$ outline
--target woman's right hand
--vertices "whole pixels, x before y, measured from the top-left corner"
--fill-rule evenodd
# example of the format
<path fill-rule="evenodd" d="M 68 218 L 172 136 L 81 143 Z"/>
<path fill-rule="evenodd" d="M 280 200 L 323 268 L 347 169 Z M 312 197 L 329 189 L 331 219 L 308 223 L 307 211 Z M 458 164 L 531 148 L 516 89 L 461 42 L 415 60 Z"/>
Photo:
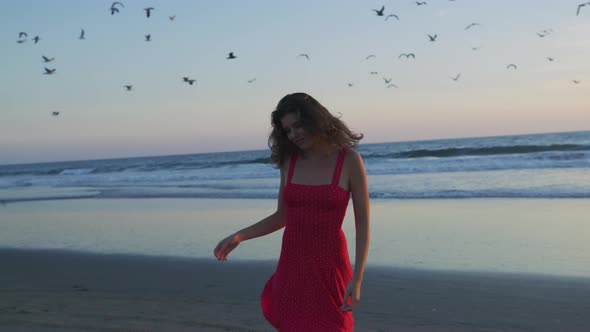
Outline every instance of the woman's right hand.
<path fill-rule="evenodd" d="M 214 250 L 214 254 L 216 258 L 220 261 L 227 261 L 227 257 L 229 253 L 239 245 L 241 241 L 237 233 L 231 235 L 220 241 Z"/>

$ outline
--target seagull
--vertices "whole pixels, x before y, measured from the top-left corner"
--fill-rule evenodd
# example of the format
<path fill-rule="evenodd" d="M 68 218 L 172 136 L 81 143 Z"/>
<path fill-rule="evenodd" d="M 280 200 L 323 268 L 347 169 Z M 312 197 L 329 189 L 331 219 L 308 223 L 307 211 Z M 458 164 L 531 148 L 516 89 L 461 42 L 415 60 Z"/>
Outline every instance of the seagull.
<path fill-rule="evenodd" d="M 43 59 L 45 63 L 47 63 L 52 61 L 56 58 L 52 57 L 54 58 L 47 58 L 46 56 L 42 56 Z"/>
<path fill-rule="evenodd" d="M 151 11 L 155 9 L 152 7 L 147 7 L 149 8 L 144 8 L 144 9 L 146 12 L 147 19 L 148 18 L 151 16 Z"/>
<path fill-rule="evenodd" d="M 116 1 L 112 3 L 111 8 L 113 8 L 117 5 L 121 5 L 124 9 L 125 8 L 124 4 L 118 1 Z"/>
<path fill-rule="evenodd" d="M 234 59 L 238 57 L 236 56 L 235 56 L 233 52 L 229 52 L 227 58 L 225 59 Z"/>
<path fill-rule="evenodd" d="M 308 54 L 299 54 L 298 57 L 303 57 L 307 58 L 308 61 L 310 59 Z"/>
<path fill-rule="evenodd" d="M 146 36 L 145 34 L 145 40 L 146 42 L 150 42 L 151 40 L 151 34 L 147 34 Z"/>
<path fill-rule="evenodd" d="M 114 14 L 116 11 L 118 14 L 119 10 L 119 9 L 115 7 L 111 7 L 110 9 L 111 11 L 111 15 L 115 15 Z"/>
<path fill-rule="evenodd" d="M 467 30 L 471 28 L 472 27 L 480 25 L 480 24 L 475 22 L 473 23 L 472 23 L 465 27 L 465 30 Z"/>
<path fill-rule="evenodd" d="M 184 82 L 189 83 L 190 85 L 194 85 L 193 84 L 195 81 L 195 79 L 191 79 L 188 77 L 184 77 L 182 78 Z"/>
<path fill-rule="evenodd" d="M 517 67 L 515 64 L 510 64 L 505 68 L 509 69 L 510 68 L 514 68 L 516 71 Z"/>
<path fill-rule="evenodd" d="M 53 69 L 49 69 L 46 67 L 44 67 L 45 71 L 46 72 L 42 74 L 50 75 L 54 74 L 56 70 L 55 68 Z"/>
<path fill-rule="evenodd" d="M 365 59 L 367 60 L 371 58 L 375 58 L 376 56 L 372 54 L 370 55 L 368 55 Z"/>
<path fill-rule="evenodd" d="M 461 75 L 461 73 L 459 73 L 456 77 L 452 77 L 450 78 L 456 82 L 457 81 L 458 81 Z"/>
<path fill-rule="evenodd" d="M 24 39 L 20 40 L 17 40 L 17 43 L 21 44 L 26 42 L 26 40 Z"/>
<path fill-rule="evenodd" d="M 581 81 L 577 80 L 572 80 L 572 83 L 577 84 L 581 83 Z"/>
<path fill-rule="evenodd" d="M 256 82 L 256 78 L 254 78 L 247 81 L 249 83 L 253 83 L 255 80 Z"/>
<path fill-rule="evenodd" d="M 404 57 L 408 58 L 412 57 L 411 58 L 415 59 L 415 57 L 414 53 L 409 53 L 407 54 L 404 53 L 400 54 L 398 58 Z"/>
<path fill-rule="evenodd" d="M 390 17 L 394 17 L 395 18 L 399 21 L 400 20 L 398 16 L 394 14 L 390 14 L 386 16 L 385 20 L 386 20 Z"/>
<path fill-rule="evenodd" d="M 52 116 L 57 116 L 61 113 L 58 111 L 53 111 L 52 114 Z"/>
<path fill-rule="evenodd" d="M 24 35 L 24 37 L 28 37 L 27 33 L 25 32 L 19 32 L 19 38 L 22 38 Z"/>
<path fill-rule="evenodd" d="M 84 40 L 85 38 L 85 33 L 84 29 L 81 29 L 81 31 L 79 37 L 80 40 Z"/>
<path fill-rule="evenodd" d="M 379 10 L 373 9 L 371 10 L 375 11 L 377 16 L 382 16 L 384 15 L 383 11 L 384 13 L 384 8 L 386 7 L 382 6 L 383 7 Z"/>
<path fill-rule="evenodd" d="M 389 88 L 393 87 L 398 88 L 398 86 L 394 84 L 390 84 L 386 87 Z"/>
<path fill-rule="evenodd" d="M 475 51 L 479 50 L 481 47 L 482 46 L 478 46 L 476 47 L 472 47 L 472 50 Z"/>
<path fill-rule="evenodd" d="M 173 16 L 169 16 L 169 20 L 172 21 L 174 21 L 176 17 L 176 15 L 171 15 Z"/>
<path fill-rule="evenodd" d="M 545 37 L 546 35 L 547 34 L 543 34 L 538 32 L 536 34 L 541 38 Z"/>
<path fill-rule="evenodd" d="M 386 79 L 388 78 L 383 78 L 384 82 L 387 84 L 391 82 L 392 78 Z"/>
<path fill-rule="evenodd" d="M 131 91 L 133 87 L 132 85 L 124 85 L 124 87 L 125 87 L 127 91 Z"/>
<path fill-rule="evenodd" d="M 416 5 L 418 6 L 425 5 L 428 3 L 426 1 L 420 2 L 421 1 L 416 1 Z"/>
<path fill-rule="evenodd" d="M 35 44 L 38 43 L 38 42 L 41 38 L 39 36 L 35 36 L 33 39 L 33 40 Z"/>
<path fill-rule="evenodd" d="M 353 87 L 354 85 L 354 83 L 347 83 L 348 87 Z"/>
<path fill-rule="evenodd" d="M 432 42 L 436 41 L 437 35 L 436 33 L 434 36 L 433 36 L 429 34 L 428 35 L 428 36 L 431 42 Z"/>
<path fill-rule="evenodd" d="M 379 73 L 377 71 L 373 71 L 369 73 L 372 75 L 376 75 Z"/>
<path fill-rule="evenodd" d="M 590 5 L 590 2 L 584 2 L 586 3 L 582 3 L 578 5 L 576 15 L 577 16 L 579 15 L 581 8 L 587 5 Z"/>
<path fill-rule="evenodd" d="M 548 59 L 551 63 L 552 62 L 556 59 L 552 57 L 547 57 L 547 61 Z"/>

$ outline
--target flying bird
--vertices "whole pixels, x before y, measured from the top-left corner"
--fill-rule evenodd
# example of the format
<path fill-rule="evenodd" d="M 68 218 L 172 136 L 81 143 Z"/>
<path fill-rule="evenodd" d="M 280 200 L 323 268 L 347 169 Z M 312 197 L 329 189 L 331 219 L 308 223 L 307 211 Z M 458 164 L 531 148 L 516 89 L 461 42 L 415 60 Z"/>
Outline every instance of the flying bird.
<path fill-rule="evenodd" d="M 227 57 L 225 58 L 228 59 L 235 59 L 238 57 L 236 56 L 235 56 L 233 52 L 229 52 Z"/>
<path fill-rule="evenodd" d="M 249 83 L 253 83 L 255 80 L 256 82 L 256 78 L 254 78 L 247 81 Z"/>
<path fill-rule="evenodd" d="M 413 53 L 404 53 L 400 54 L 398 58 L 404 57 L 408 58 L 412 57 L 411 58 L 415 59 L 415 54 Z"/>
<path fill-rule="evenodd" d="M 52 116 L 57 116 L 61 113 L 58 111 L 53 111 L 52 114 Z"/>
<path fill-rule="evenodd" d="M 39 36 L 35 36 L 32 40 L 33 40 L 35 44 L 38 43 L 41 38 Z"/>
<path fill-rule="evenodd" d="M 385 8 L 383 5 L 382 8 L 379 10 L 373 9 L 371 10 L 375 11 L 377 16 L 382 16 L 385 14 L 383 13 Z"/>
<path fill-rule="evenodd" d="M 377 71 L 373 71 L 369 73 L 372 75 L 376 75 L 379 73 Z"/>
<path fill-rule="evenodd" d="M 436 41 L 437 35 L 436 33 L 434 36 L 433 36 L 429 34 L 428 33 L 429 40 L 432 42 Z"/>
<path fill-rule="evenodd" d="M 516 70 L 517 68 L 518 67 L 514 64 L 510 64 L 506 66 L 506 69 L 508 69 L 512 68 Z"/>
<path fill-rule="evenodd" d="M 417 6 L 425 5 L 428 3 L 425 1 L 421 1 L 423 2 L 417 1 L 415 2 Z"/>
<path fill-rule="evenodd" d="M 24 37 L 28 37 L 27 33 L 25 32 L 19 32 L 19 37 L 17 38 L 22 38 L 24 35 Z"/>
<path fill-rule="evenodd" d="M 457 76 L 453 77 L 450 78 L 456 82 L 457 81 L 458 81 L 461 75 L 461 74 L 460 72 Z"/>
<path fill-rule="evenodd" d="M 169 20 L 172 21 L 174 21 L 176 17 L 176 15 L 171 15 L 173 16 L 169 16 Z"/>
<path fill-rule="evenodd" d="M 354 85 L 354 83 L 347 83 L 348 87 L 353 87 Z"/>
<path fill-rule="evenodd" d="M 371 58 L 375 58 L 376 56 L 372 54 L 370 55 L 368 55 L 365 59 L 367 60 Z"/>
<path fill-rule="evenodd" d="M 52 57 L 54 58 L 47 58 L 47 57 L 43 55 L 42 57 L 45 63 L 47 63 L 52 61 L 56 58 Z"/>
<path fill-rule="evenodd" d="M 123 7 L 124 8 L 125 8 L 124 4 L 118 1 L 116 1 L 112 3 L 111 8 L 113 8 L 117 5 L 119 5 Z"/>
<path fill-rule="evenodd" d="M 552 57 L 547 57 L 547 61 L 548 59 L 551 63 L 552 62 L 556 59 Z"/>
<path fill-rule="evenodd" d="M 54 74 L 56 70 L 55 68 L 53 69 L 49 69 L 46 67 L 44 67 L 45 71 L 46 72 L 42 74 L 50 75 Z"/>
<path fill-rule="evenodd" d="M 119 9 L 116 7 L 110 7 L 111 15 L 115 15 L 114 14 L 119 12 Z"/>
<path fill-rule="evenodd" d="M 191 79 L 188 77 L 183 77 L 183 81 L 190 84 L 190 85 L 194 85 L 193 84 L 195 81 L 195 79 Z"/>
<path fill-rule="evenodd" d="M 393 87 L 398 88 L 398 86 L 394 84 L 391 84 L 387 85 L 387 88 L 389 88 Z"/>
<path fill-rule="evenodd" d="M 299 54 L 298 57 L 303 57 L 307 58 L 308 61 L 310 58 L 308 54 Z"/>
<path fill-rule="evenodd" d="M 577 16 L 579 15 L 581 8 L 587 5 L 590 5 L 590 2 L 584 2 L 586 3 L 582 3 L 578 5 L 576 15 Z"/>
<path fill-rule="evenodd" d="M 24 39 L 20 39 L 22 40 L 17 40 L 17 43 L 21 44 L 26 42 L 26 40 Z"/>
<path fill-rule="evenodd" d="M 467 30 L 471 28 L 472 27 L 481 25 L 480 24 L 475 22 L 473 23 L 472 23 L 465 27 L 465 30 Z"/>
<path fill-rule="evenodd" d="M 85 33 L 84 29 L 81 29 L 81 31 L 79 37 L 80 40 L 84 40 L 85 38 Z"/>
<path fill-rule="evenodd" d="M 386 79 L 388 78 L 383 78 L 384 82 L 387 84 L 391 82 L 392 78 Z"/>
<path fill-rule="evenodd" d="M 145 34 L 145 40 L 146 42 L 150 42 L 151 40 L 151 34 L 147 34 L 146 36 Z"/>
<path fill-rule="evenodd" d="M 479 50 L 481 47 L 482 46 L 478 46 L 476 47 L 472 47 L 472 50 L 475 51 Z"/>
<path fill-rule="evenodd" d="M 581 83 L 581 81 L 577 80 L 572 80 L 572 83 L 577 84 Z"/>
<path fill-rule="evenodd" d="M 151 16 L 151 11 L 154 10 L 154 7 L 147 7 L 149 8 L 144 8 L 144 9 L 146 12 L 147 19 L 148 18 Z"/>
<path fill-rule="evenodd" d="M 127 91 L 131 91 L 133 87 L 132 85 L 124 85 L 124 87 L 125 87 Z"/>
<path fill-rule="evenodd" d="M 398 21 L 400 20 L 398 16 L 394 14 L 390 14 L 386 16 L 385 19 L 386 20 L 391 17 L 393 17 L 397 19 Z"/>

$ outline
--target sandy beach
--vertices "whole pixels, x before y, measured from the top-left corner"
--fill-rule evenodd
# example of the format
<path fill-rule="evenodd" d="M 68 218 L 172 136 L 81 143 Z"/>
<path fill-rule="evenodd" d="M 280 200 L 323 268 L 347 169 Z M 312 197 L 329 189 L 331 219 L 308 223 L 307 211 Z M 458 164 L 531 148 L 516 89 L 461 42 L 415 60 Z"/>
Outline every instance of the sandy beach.
<path fill-rule="evenodd" d="M 230 261 L 223 263 L 210 259 L 95 254 L 52 250 L 22 250 L 2 249 L 0 253 L 0 331 L 273 331 L 261 314 L 258 298 L 264 283 L 274 270 L 275 262 L 253 261 Z M 366 271 L 361 303 L 355 311 L 355 331 L 590 331 L 590 280 L 581 278 L 563 278 L 517 274 L 501 274 L 400 269 L 369 266 Z"/>

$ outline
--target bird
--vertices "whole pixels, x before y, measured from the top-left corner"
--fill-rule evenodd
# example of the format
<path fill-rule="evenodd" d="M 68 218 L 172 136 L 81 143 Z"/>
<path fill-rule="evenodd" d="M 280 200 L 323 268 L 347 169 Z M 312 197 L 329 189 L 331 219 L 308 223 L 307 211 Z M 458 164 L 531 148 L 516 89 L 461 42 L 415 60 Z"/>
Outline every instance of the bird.
<path fill-rule="evenodd" d="M 579 15 L 581 8 L 587 5 L 590 5 L 590 2 L 584 2 L 586 3 L 582 3 L 578 5 L 576 15 L 577 16 Z"/>
<path fill-rule="evenodd" d="M 127 91 L 131 91 L 133 87 L 132 85 L 124 85 L 124 87 L 125 87 Z"/>
<path fill-rule="evenodd" d="M 19 32 L 19 37 L 17 38 L 22 38 L 24 35 L 24 37 L 28 37 L 28 34 L 25 32 Z"/>
<path fill-rule="evenodd" d="M 125 8 L 124 4 L 118 1 L 116 1 L 112 3 L 111 8 L 113 8 L 117 5 L 121 5 L 124 9 Z"/>
<path fill-rule="evenodd" d="M 397 19 L 398 21 L 400 20 L 398 16 L 394 14 L 390 14 L 386 16 L 385 19 L 386 20 L 391 17 L 393 17 Z"/>
<path fill-rule="evenodd" d="M 458 81 L 461 75 L 461 74 L 460 72 L 457 76 L 453 77 L 450 78 L 456 82 L 457 81 Z"/>
<path fill-rule="evenodd" d="M 481 47 L 482 46 L 475 46 L 477 47 L 472 47 L 472 50 L 475 51 L 479 50 Z"/>
<path fill-rule="evenodd" d="M 52 116 L 57 116 L 61 113 L 58 111 L 53 111 L 52 114 Z"/>
<path fill-rule="evenodd" d="M 146 42 L 150 42 L 151 40 L 151 34 L 147 34 L 146 36 L 145 34 L 145 40 Z"/>
<path fill-rule="evenodd" d="M 539 36 L 541 38 L 545 37 L 547 35 L 542 33 L 537 32 L 537 34 L 536 32 L 537 36 Z"/>
<path fill-rule="evenodd" d="M 433 36 L 429 34 L 428 33 L 429 40 L 432 42 L 436 41 L 437 35 L 436 33 L 434 36 Z"/>
<path fill-rule="evenodd" d="M 41 38 L 39 36 L 35 36 L 32 40 L 33 40 L 35 44 L 38 43 Z"/>
<path fill-rule="evenodd" d="M 572 83 L 577 84 L 581 83 L 581 81 L 577 80 L 572 80 Z"/>
<path fill-rule="evenodd" d="M 517 67 L 515 64 L 510 64 L 506 66 L 507 69 L 514 68 L 516 71 Z"/>
<path fill-rule="evenodd" d="M 391 82 L 392 78 L 386 79 L 388 78 L 383 78 L 384 82 L 387 84 Z"/>
<path fill-rule="evenodd" d="M 115 7 L 110 7 L 111 15 L 115 15 L 114 14 L 119 12 L 119 9 Z"/>
<path fill-rule="evenodd" d="M 371 58 L 375 58 L 376 56 L 372 54 L 370 55 L 368 55 L 365 59 L 367 60 Z"/>
<path fill-rule="evenodd" d="M 256 78 L 254 78 L 247 81 L 249 83 L 253 83 L 255 80 L 256 82 Z"/>
<path fill-rule="evenodd" d="M 417 6 L 425 5 L 428 3 L 425 1 L 421 1 L 423 2 L 417 1 L 415 2 Z"/>
<path fill-rule="evenodd" d="M 304 53 L 300 54 L 299 53 L 298 57 L 303 57 L 307 58 L 308 61 L 310 58 L 308 54 L 302 54 Z"/>
<path fill-rule="evenodd" d="M 354 85 L 354 83 L 347 83 L 348 87 L 353 87 Z"/>
<path fill-rule="evenodd" d="M 471 28 L 472 27 L 480 25 L 480 24 L 475 22 L 473 23 L 472 23 L 465 27 L 465 30 L 467 30 Z"/>
<path fill-rule="evenodd" d="M 49 58 L 43 55 L 42 56 L 42 57 L 45 63 L 47 63 L 52 61 L 56 58 L 52 57 L 54 58 Z"/>
<path fill-rule="evenodd" d="M 176 17 L 176 15 L 171 15 L 173 16 L 169 16 L 169 20 L 172 21 L 174 21 Z"/>
<path fill-rule="evenodd" d="M 85 38 L 85 31 L 86 30 L 82 29 L 81 30 L 79 37 L 80 40 L 84 40 Z"/>
<path fill-rule="evenodd" d="M 387 85 L 387 88 L 389 88 L 393 87 L 398 88 L 398 86 L 394 84 L 391 84 Z"/>
<path fill-rule="evenodd" d="M 149 8 L 144 8 L 144 9 L 146 12 L 147 19 L 148 18 L 151 16 L 151 11 L 154 10 L 154 7 L 147 7 Z"/>
<path fill-rule="evenodd" d="M 379 73 L 377 71 L 373 71 L 369 73 L 372 75 L 376 75 Z"/>
<path fill-rule="evenodd" d="M 26 42 L 26 40 L 24 39 L 20 39 L 22 40 L 17 40 L 17 43 L 22 44 Z"/>
<path fill-rule="evenodd" d="M 44 67 L 45 71 L 46 72 L 42 74 L 50 75 L 54 74 L 56 70 L 55 68 L 53 69 L 49 69 L 46 67 Z"/>
<path fill-rule="evenodd" d="M 195 81 L 195 79 L 191 79 L 188 77 L 184 77 L 182 78 L 184 82 L 189 83 L 190 85 L 194 85 L 193 84 Z"/>
<path fill-rule="evenodd" d="M 547 57 L 547 60 L 551 62 L 552 62 L 556 59 L 552 57 L 551 57 Z"/>
<path fill-rule="evenodd" d="M 371 10 L 375 11 L 377 16 L 382 16 L 385 14 L 383 13 L 385 8 L 383 5 L 382 8 L 379 10 L 373 9 Z"/>
<path fill-rule="evenodd" d="M 400 54 L 398 58 L 404 57 L 408 58 L 412 57 L 411 58 L 415 59 L 415 54 L 411 53 L 404 53 Z"/>
<path fill-rule="evenodd" d="M 228 59 L 235 59 L 238 57 L 236 56 L 235 56 L 233 52 L 229 52 L 227 57 L 225 58 Z"/>

